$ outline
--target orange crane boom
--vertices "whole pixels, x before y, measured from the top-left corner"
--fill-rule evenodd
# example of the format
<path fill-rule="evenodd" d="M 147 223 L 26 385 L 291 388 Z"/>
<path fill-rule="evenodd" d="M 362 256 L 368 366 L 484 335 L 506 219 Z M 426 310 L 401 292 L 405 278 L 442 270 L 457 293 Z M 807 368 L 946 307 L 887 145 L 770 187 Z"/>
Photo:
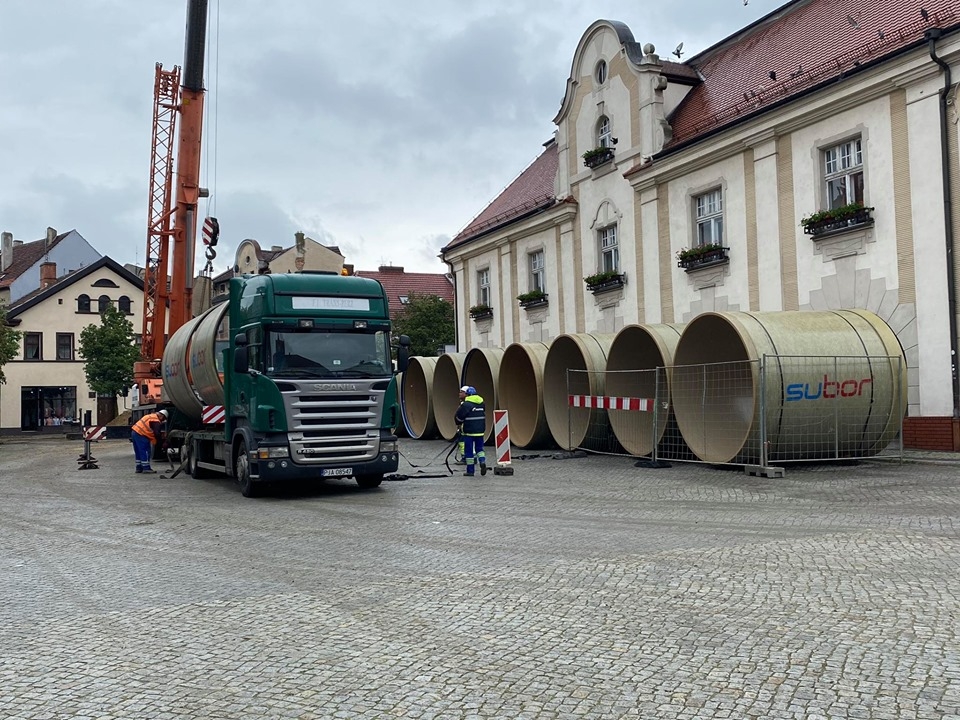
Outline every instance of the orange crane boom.
<path fill-rule="evenodd" d="M 206 35 L 207 0 L 188 0 L 186 41 L 183 71 L 178 67 L 165 72 L 160 64 L 156 65 L 147 242 L 144 282 L 142 362 L 136 364 L 135 375 L 141 390 L 141 403 L 159 401 L 160 365 L 167 338 L 192 318 L 192 299 L 198 201 L 203 194 L 199 183 L 204 99 L 203 72 Z M 172 159 L 176 145 L 176 171 Z M 178 116 L 180 121 L 179 137 L 176 132 Z"/>

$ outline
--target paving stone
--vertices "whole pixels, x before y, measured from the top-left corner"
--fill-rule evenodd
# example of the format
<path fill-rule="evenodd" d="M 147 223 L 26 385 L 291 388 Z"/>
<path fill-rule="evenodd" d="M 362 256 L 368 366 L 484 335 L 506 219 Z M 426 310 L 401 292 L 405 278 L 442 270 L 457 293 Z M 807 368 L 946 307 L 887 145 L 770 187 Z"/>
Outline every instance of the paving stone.
<path fill-rule="evenodd" d="M 416 718 L 868 718 L 960 718 L 960 535 L 960 464 L 947 462 L 865 463 L 790 468 L 784 478 L 764 478 L 697 465 L 639 470 L 628 457 L 536 458 L 514 462 L 514 476 L 489 476 L 482 486 L 451 478 L 411 478 L 364 492 L 349 481 L 284 489 L 263 500 L 245 500 L 228 481 L 133 475 L 129 442 L 107 440 L 96 449 L 100 470 L 77 471 L 78 443 L 46 440 L 41 446 L 14 442 L 0 445 L 0 532 L 6 541 L 0 564 L 0 717 L 23 718 Z M 403 454 L 416 465 L 437 456 L 444 443 L 403 441 Z"/>

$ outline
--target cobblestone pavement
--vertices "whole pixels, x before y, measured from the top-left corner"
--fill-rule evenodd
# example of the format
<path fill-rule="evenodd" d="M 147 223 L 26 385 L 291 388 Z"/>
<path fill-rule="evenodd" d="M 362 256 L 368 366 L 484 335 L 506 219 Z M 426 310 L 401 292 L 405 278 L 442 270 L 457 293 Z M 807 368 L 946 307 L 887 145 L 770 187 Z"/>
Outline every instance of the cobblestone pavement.
<path fill-rule="evenodd" d="M 520 459 L 513 477 L 414 477 L 362 492 L 351 481 L 289 489 L 264 500 L 245 500 L 229 482 L 135 475 L 129 442 L 109 440 L 94 447 L 101 469 L 77 471 L 80 443 L 66 441 L 0 444 L 0 538 L 0 718 L 51 720 L 58 718 L 621 718 L 960 718 L 960 494 L 957 463 L 869 463 L 795 468 L 777 480 L 700 466 L 640 470 L 629 458 Z M 403 452 L 416 465 L 443 454 L 444 443 L 405 441 Z"/>

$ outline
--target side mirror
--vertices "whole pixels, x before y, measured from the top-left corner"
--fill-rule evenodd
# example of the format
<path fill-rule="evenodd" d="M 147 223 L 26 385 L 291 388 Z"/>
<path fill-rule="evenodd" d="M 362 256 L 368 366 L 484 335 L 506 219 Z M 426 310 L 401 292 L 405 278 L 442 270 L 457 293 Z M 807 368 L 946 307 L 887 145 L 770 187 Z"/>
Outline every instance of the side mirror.
<path fill-rule="evenodd" d="M 234 357 L 233 368 L 235 373 L 244 374 L 249 373 L 249 349 L 245 343 L 242 345 L 237 347 L 234 351 Z"/>
<path fill-rule="evenodd" d="M 237 348 L 244 347 L 248 346 L 248 339 L 245 332 L 236 334 L 234 339 L 234 343 Z"/>
<path fill-rule="evenodd" d="M 410 348 L 411 342 L 409 336 L 405 335 L 401 335 L 399 338 L 399 345 L 397 353 L 397 371 L 401 373 L 406 372 L 409 364 Z"/>

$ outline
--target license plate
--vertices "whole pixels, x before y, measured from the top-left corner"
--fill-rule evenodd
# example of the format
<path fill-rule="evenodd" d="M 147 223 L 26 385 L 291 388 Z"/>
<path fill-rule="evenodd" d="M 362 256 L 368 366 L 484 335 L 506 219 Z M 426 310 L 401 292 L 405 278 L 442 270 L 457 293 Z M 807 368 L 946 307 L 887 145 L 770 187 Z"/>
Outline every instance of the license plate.
<path fill-rule="evenodd" d="M 350 476 L 354 473 L 352 468 L 336 468 L 334 469 L 325 469 L 321 470 L 321 476 L 329 477 L 336 476 Z"/>

